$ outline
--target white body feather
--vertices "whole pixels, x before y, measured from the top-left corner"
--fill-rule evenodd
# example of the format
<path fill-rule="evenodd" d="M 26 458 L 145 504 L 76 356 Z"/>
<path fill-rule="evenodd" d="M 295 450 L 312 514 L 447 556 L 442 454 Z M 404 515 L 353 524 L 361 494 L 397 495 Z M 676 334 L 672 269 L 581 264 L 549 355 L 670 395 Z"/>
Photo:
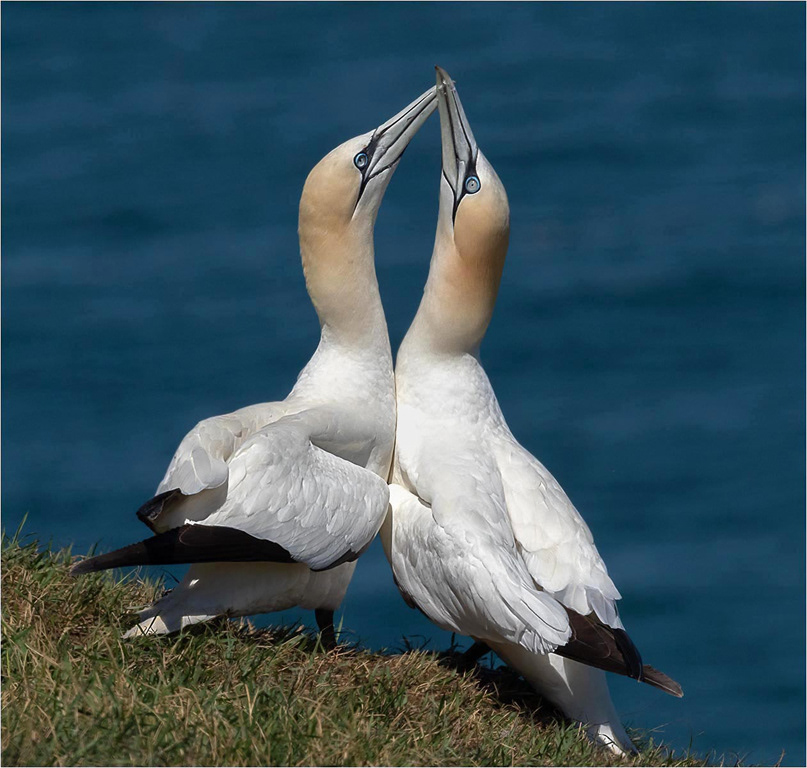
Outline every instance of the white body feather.
<path fill-rule="evenodd" d="M 251 406 L 229 414 L 202 421 L 183 439 L 156 493 L 180 490 L 185 497 L 170 493 L 146 518 L 158 534 L 190 523 L 232 529 L 284 548 L 296 563 L 204 563 L 191 565 L 185 579 L 171 592 L 141 613 L 141 622 L 127 634 L 166 632 L 219 615 L 238 616 L 299 606 L 332 610 L 340 605 L 355 567 L 354 560 L 374 539 L 388 511 L 388 480 L 394 442 L 395 402 L 391 349 L 374 266 L 373 229 L 378 209 L 397 162 L 413 135 L 437 106 L 433 88 L 374 131 L 349 140 L 326 155 L 309 174 L 300 202 L 299 240 L 306 285 L 322 326 L 319 346 L 285 401 Z"/>
<path fill-rule="evenodd" d="M 593 614 L 608 626 L 621 629 L 615 601 L 620 597 L 594 544 L 590 530 L 550 472 L 515 440 L 505 421 L 487 376 L 478 360 L 478 351 L 493 312 L 509 238 L 509 206 L 503 185 L 478 147 L 450 76 L 438 67 L 437 74 L 443 157 L 437 233 L 427 282 L 418 312 L 400 348 L 396 365 L 397 429 L 391 493 L 391 511 L 381 535 L 396 581 L 405 598 L 441 627 L 485 642 L 567 715 L 584 723 L 590 736 L 616 752 L 633 749 L 611 703 L 603 672 L 557 656 L 552 651 L 573 641 L 568 609 L 584 615 Z"/>
<path fill-rule="evenodd" d="M 517 442 L 506 424 L 489 380 L 478 360 L 472 355 L 435 355 L 405 342 L 398 357 L 396 372 L 398 416 L 389 516 L 382 530 L 382 540 L 400 590 L 440 627 L 487 643 L 568 716 L 585 723 L 590 736 L 617 751 L 632 748 L 610 701 L 604 672 L 550 653 L 570 638 L 570 627 L 564 606 L 585 615 L 594 612 L 607 625 L 621 629 L 615 601 L 620 597 L 596 548 L 587 525 L 549 471 Z"/>
<path fill-rule="evenodd" d="M 377 340 L 363 354 L 353 351 L 342 353 L 323 341 L 286 401 L 256 405 L 200 422 L 182 441 L 157 492 L 178 488 L 189 497 L 158 521 L 157 533 L 192 522 L 231 527 L 280 544 L 304 564 L 242 563 L 204 563 L 191 565 L 183 581 L 158 602 L 141 612 L 141 620 L 127 635 L 171 632 L 218 615 L 239 616 L 282 610 L 294 607 L 336 609 L 343 599 L 355 567 L 355 561 L 317 572 L 348 550 L 358 553 L 375 537 L 388 507 L 388 477 L 394 438 L 395 413 L 392 365 L 385 325 L 377 329 Z"/>

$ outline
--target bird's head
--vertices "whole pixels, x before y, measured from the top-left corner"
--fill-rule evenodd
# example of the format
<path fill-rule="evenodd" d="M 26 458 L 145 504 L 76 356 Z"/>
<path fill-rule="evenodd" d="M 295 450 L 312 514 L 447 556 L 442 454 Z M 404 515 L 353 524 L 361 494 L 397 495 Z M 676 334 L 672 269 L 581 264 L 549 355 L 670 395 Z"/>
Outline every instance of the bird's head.
<path fill-rule="evenodd" d="M 480 342 L 493 312 L 509 240 L 509 206 L 504 186 L 491 165 L 479 149 L 452 80 L 445 70 L 437 66 L 437 99 L 440 116 L 442 143 L 442 169 L 437 234 L 432 268 L 439 283 L 447 336 L 451 331 L 468 346 L 472 347 Z"/>
<path fill-rule="evenodd" d="M 509 234 L 509 205 L 504 187 L 492 166 L 478 147 L 455 86 L 447 72 L 436 66 L 438 104 L 440 116 L 442 143 L 442 174 L 440 198 L 440 222 L 452 235 L 461 257 L 475 261 L 482 260 L 502 264 L 507 249 Z"/>
<path fill-rule="evenodd" d="M 348 140 L 327 154 L 311 171 L 305 183 L 300 204 L 300 232 L 309 225 L 339 233 L 350 227 L 372 228 L 387 186 L 409 142 L 436 107 L 436 95 L 433 87 L 400 112 L 372 131 Z"/>

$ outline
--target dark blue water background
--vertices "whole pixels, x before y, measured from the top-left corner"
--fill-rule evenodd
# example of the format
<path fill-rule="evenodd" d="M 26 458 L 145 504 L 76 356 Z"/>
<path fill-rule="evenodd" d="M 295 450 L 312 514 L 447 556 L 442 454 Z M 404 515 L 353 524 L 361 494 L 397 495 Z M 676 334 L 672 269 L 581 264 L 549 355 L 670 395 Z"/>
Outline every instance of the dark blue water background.
<path fill-rule="evenodd" d="M 133 512 L 154 490 L 180 437 L 200 418 L 285 396 L 318 341 L 318 325 L 304 289 L 296 240 L 296 206 L 307 171 L 333 146 L 380 123 L 432 84 L 435 62 L 455 76 L 477 139 L 508 188 L 512 210 L 511 250 L 483 359 L 514 432 L 555 474 L 587 519 L 623 597 L 622 616 L 646 660 L 681 680 L 687 696 L 679 701 L 628 680 L 611 678 L 617 706 L 628 724 L 655 729 L 675 747 L 745 756 L 750 762 L 804 764 L 804 332 L 805 166 L 804 4 L 612 5 L 122 4 L 89 6 L 2 5 L 2 159 L 3 525 L 12 531 L 27 514 L 26 531 L 85 552 L 95 541 L 109 549 L 145 536 Z M 434 118 L 412 144 L 387 194 L 376 229 L 378 271 L 393 343 L 397 347 L 416 309 L 431 253 L 439 176 L 439 130 Z M 344 607 L 344 625 L 370 647 L 401 647 L 403 634 L 444 648 L 450 639 L 401 602 L 378 545 L 362 559 Z"/>

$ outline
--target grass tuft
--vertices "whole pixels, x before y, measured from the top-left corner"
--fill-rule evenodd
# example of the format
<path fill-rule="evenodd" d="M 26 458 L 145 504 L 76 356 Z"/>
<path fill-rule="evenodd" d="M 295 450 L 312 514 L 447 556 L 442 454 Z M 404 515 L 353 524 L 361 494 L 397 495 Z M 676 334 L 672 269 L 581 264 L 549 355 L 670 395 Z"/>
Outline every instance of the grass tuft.
<path fill-rule="evenodd" d="M 119 634 L 134 622 L 126 613 L 153 600 L 163 588 L 157 582 L 98 573 L 75 579 L 67 575 L 72 554 L 21 542 L 19 535 L 2 541 L 2 755 L 4 765 L 469 765 L 706 765 L 701 759 L 670 755 L 664 748 L 647 741 L 639 757 L 621 762 L 589 744 L 576 725 L 563 720 L 510 671 L 477 667 L 471 672 L 460 671 L 456 653 L 436 654 L 415 650 L 386 655 L 348 646 L 325 653 L 314 635 L 302 628 L 254 630 L 247 622 L 219 621 L 175 636 L 122 641 Z"/>

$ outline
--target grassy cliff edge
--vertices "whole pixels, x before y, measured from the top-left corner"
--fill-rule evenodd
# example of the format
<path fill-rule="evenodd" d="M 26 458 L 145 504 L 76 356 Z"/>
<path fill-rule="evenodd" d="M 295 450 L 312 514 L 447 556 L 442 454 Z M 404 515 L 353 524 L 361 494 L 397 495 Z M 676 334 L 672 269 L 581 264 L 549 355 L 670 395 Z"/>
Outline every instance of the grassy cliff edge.
<path fill-rule="evenodd" d="M 562 720 L 508 670 L 458 671 L 452 656 L 416 651 L 385 655 L 348 647 L 325 653 L 310 633 L 298 630 L 254 630 L 248 624 L 224 621 L 173 637 L 127 642 L 119 638 L 131 617 L 125 613 L 149 601 L 162 587 L 153 582 L 101 574 L 75 579 L 67 575 L 71 554 L 4 537 L 2 555 L 2 758 L 7 765 L 705 765 L 701 759 L 673 754 L 638 737 L 644 748 L 638 757 L 621 762 L 589 744 L 576 725 Z"/>

